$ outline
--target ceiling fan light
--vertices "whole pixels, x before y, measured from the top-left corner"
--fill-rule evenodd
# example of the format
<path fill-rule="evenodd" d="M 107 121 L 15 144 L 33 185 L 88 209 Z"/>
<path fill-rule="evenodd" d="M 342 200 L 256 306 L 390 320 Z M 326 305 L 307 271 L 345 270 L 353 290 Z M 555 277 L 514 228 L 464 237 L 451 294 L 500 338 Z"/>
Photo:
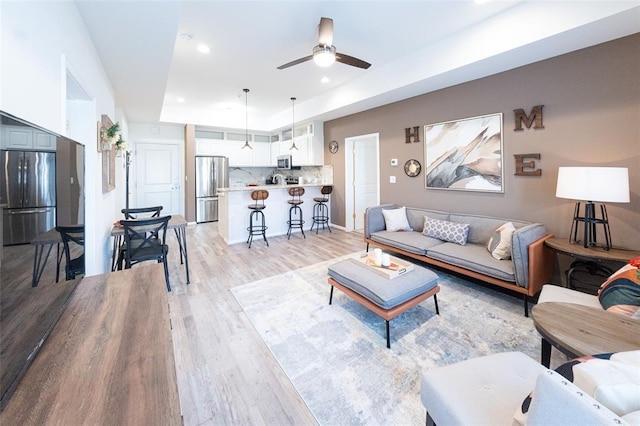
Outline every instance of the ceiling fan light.
<path fill-rule="evenodd" d="M 313 48 L 313 57 L 314 61 L 318 66 L 323 67 L 327 67 L 334 63 L 336 59 L 336 50 L 334 46 L 325 46 L 319 45 Z"/>

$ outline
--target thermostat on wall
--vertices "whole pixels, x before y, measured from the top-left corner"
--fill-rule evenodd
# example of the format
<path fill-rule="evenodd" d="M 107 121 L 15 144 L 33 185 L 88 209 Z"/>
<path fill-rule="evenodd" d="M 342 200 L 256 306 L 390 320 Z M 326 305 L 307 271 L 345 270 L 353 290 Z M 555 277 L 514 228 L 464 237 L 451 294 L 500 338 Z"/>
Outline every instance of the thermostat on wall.
<path fill-rule="evenodd" d="M 398 159 L 396 158 L 392 159 L 391 160 L 391 166 L 398 166 Z"/>

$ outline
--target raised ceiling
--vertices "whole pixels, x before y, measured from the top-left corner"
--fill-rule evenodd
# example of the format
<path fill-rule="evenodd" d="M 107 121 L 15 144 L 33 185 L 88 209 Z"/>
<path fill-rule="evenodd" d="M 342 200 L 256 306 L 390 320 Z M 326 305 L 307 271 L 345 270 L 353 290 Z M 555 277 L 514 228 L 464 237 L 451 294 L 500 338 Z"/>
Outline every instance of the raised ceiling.
<path fill-rule="evenodd" d="M 483 1 L 267 1 L 77 1 L 78 7 L 113 85 L 117 107 L 122 108 L 129 122 L 156 122 L 187 123 L 228 128 L 245 128 L 244 89 L 248 87 L 249 129 L 271 131 L 291 124 L 291 97 L 296 96 L 296 120 L 327 120 L 422 94 L 635 33 L 640 31 L 640 3 L 636 1 Z M 328 68 L 320 68 L 311 61 L 280 71 L 278 66 L 311 53 L 317 42 L 317 25 L 322 16 L 334 20 L 334 44 L 339 51 L 369 62 L 373 65 L 365 70 L 336 63 Z M 211 48 L 208 54 L 200 53 L 197 48 L 201 43 Z"/>

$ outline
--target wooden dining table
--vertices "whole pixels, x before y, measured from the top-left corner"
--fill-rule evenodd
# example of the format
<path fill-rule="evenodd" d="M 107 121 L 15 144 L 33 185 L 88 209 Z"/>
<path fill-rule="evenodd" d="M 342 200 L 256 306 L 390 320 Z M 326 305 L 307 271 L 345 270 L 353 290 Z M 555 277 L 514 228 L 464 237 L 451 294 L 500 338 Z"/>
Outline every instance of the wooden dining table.
<path fill-rule="evenodd" d="M 188 259 L 188 254 L 186 236 L 186 230 L 187 222 L 183 215 L 171 215 L 171 218 L 168 223 L 167 229 L 173 229 L 179 246 L 180 256 L 180 263 L 185 265 L 186 279 L 188 285 L 190 282 Z M 117 270 L 117 260 L 119 255 L 119 251 L 124 237 L 124 229 L 118 222 L 112 227 L 110 235 L 113 237 L 113 246 L 111 268 L 112 271 Z"/>

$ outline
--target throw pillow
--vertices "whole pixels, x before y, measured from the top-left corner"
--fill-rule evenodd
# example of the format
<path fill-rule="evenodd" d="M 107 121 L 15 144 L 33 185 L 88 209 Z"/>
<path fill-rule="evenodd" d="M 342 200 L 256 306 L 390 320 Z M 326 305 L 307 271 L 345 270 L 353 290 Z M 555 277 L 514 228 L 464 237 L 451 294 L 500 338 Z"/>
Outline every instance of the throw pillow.
<path fill-rule="evenodd" d="M 469 229 L 469 224 L 458 223 L 442 220 L 432 219 L 427 216 L 425 216 L 423 235 L 441 240 L 455 243 L 461 245 L 466 245 Z"/>
<path fill-rule="evenodd" d="M 403 207 L 396 209 L 383 209 L 382 211 L 385 222 L 386 229 L 389 231 L 413 231 L 409 224 L 406 213 L 406 209 L 403 205 Z"/>
<path fill-rule="evenodd" d="M 603 308 L 608 311 L 629 316 L 635 315 L 640 307 L 640 271 L 637 264 L 640 260 L 634 258 L 630 263 L 624 266 L 608 278 L 601 286 L 598 292 L 598 298 Z"/>
<path fill-rule="evenodd" d="M 499 227 L 492 235 L 489 240 L 487 247 L 488 250 L 495 259 L 502 260 L 511 259 L 511 236 L 516 229 L 512 222 L 507 222 Z"/>

